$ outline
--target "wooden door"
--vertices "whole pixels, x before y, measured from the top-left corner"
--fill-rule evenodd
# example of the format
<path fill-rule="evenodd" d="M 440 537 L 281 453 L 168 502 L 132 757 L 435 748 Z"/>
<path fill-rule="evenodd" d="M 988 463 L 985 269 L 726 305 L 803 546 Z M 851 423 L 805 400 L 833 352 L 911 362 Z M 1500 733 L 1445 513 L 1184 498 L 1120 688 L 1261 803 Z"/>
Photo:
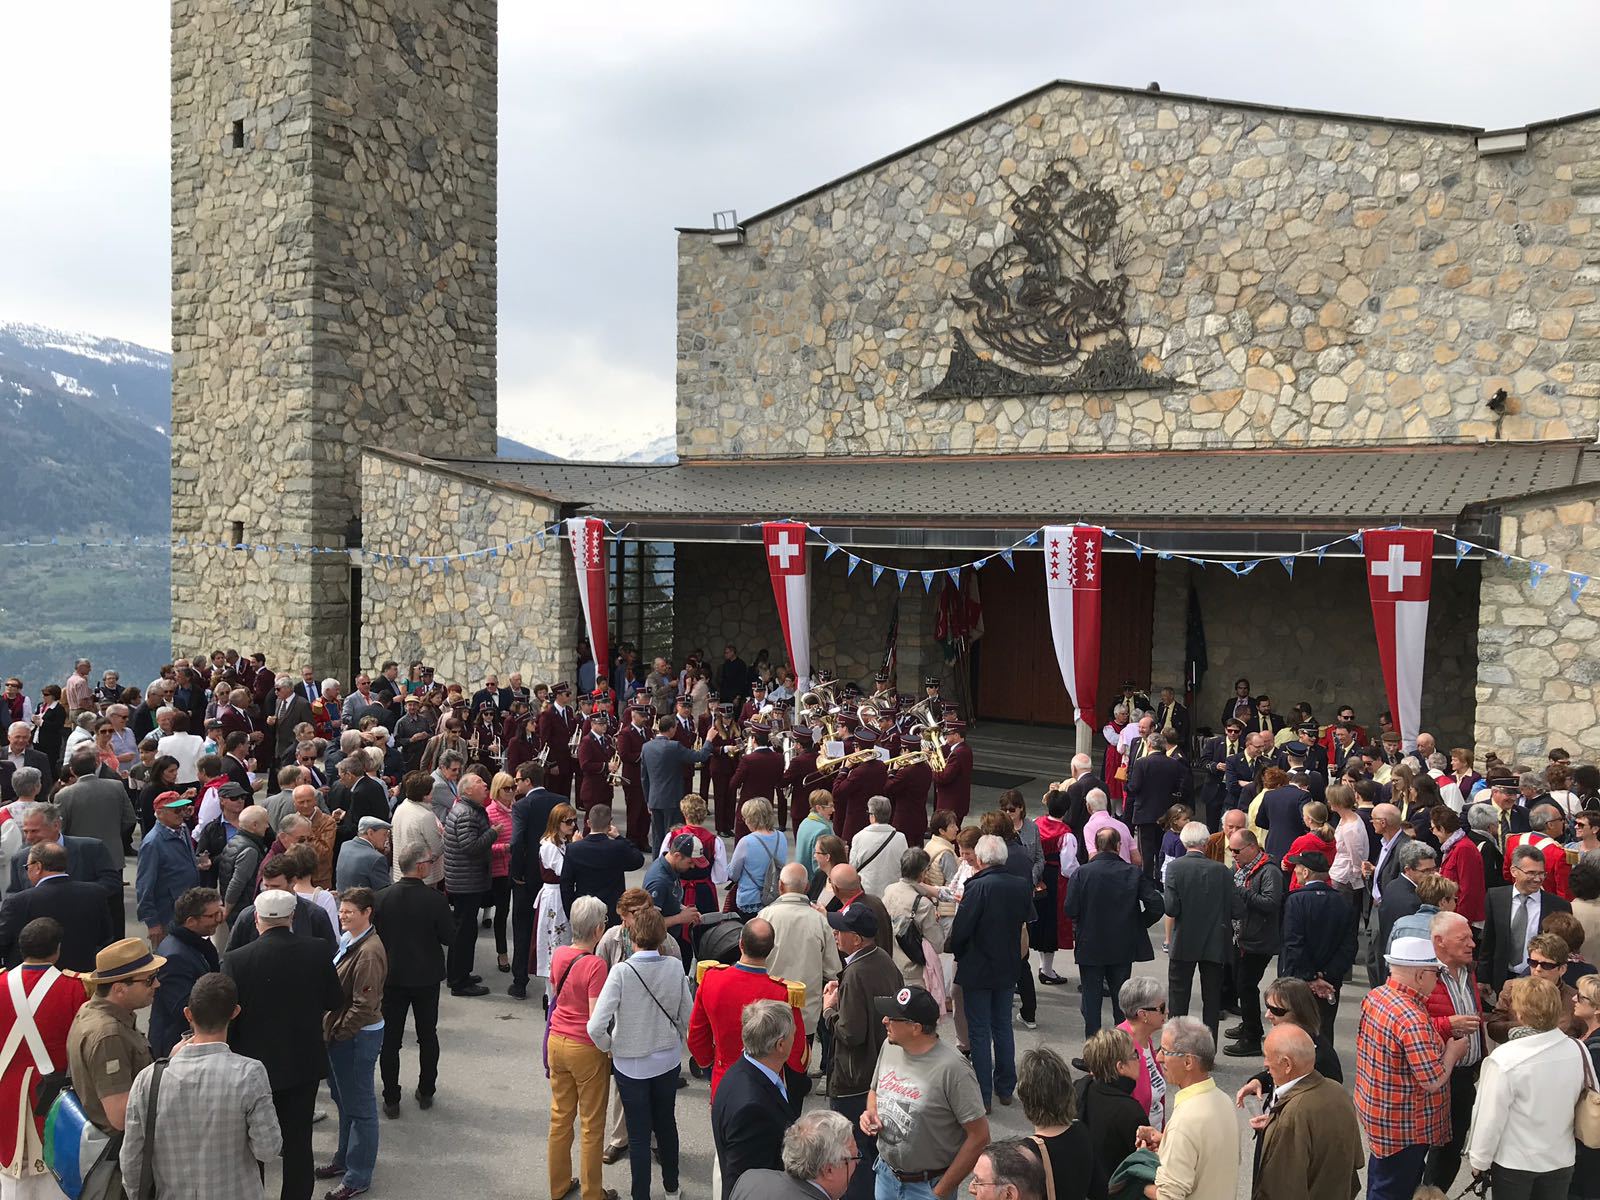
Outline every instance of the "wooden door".
<path fill-rule="evenodd" d="M 1018 553 L 1014 572 L 995 560 L 979 576 L 986 634 L 975 646 L 975 706 L 979 717 L 1063 726 L 1072 723 L 1072 705 L 1062 682 L 1054 654 L 1042 571 L 1037 556 Z M 1154 591 L 1154 566 L 1128 555 L 1108 554 L 1103 558 L 1102 631 L 1099 693 L 1103 699 L 1119 692 L 1124 678 L 1149 684 Z M 1101 712 L 1096 727 L 1106 718 Z"/>

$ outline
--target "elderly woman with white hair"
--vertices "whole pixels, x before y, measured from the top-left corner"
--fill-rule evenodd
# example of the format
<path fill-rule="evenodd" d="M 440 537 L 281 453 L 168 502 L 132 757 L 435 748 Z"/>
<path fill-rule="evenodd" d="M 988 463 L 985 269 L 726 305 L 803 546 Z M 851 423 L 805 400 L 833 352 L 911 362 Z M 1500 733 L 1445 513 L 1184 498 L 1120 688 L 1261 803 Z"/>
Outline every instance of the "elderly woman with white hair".
<path fill-rule="evenodd" d="M 581 1184 L 581 1200 L 603 1200 L 603 1143 L 611 1064 L 609 1056 L 596 1046 L 587 1026 L 608 975 L 607 961 L 595 951 L 607 924 L 606 902 L 591 895 L 575 899 L 569 918 L 572 943 L 555 948 L 550 961 L 551 995 L 545 1033 L 545 1057 L 551 1092 L 547 1158 L 551 1197 L 565 1196 L 576 1182 Z M 571 1178 L 574 1120 L 578 1123 L 581 1148 L 578 1181 Z"/>
<path fill-rule="evenodd" d="M 1132 976 L 1123 983 L 1118 992 L 1118 1005 L 1126 1018 L 1116 1026 L 1130 1036 L 1140 1056 L 1141 1077 L 1135 1081 L 1133 1097 L 1148 1113 L 1150 1124 L 1157 1129 L 1163 1128 L 1169 1111 L 1166 1083 L 1155 1054 L 1160 1033 L 1168 1018 L 1166 987 L 1159 979 L 1149 976 Z"/>

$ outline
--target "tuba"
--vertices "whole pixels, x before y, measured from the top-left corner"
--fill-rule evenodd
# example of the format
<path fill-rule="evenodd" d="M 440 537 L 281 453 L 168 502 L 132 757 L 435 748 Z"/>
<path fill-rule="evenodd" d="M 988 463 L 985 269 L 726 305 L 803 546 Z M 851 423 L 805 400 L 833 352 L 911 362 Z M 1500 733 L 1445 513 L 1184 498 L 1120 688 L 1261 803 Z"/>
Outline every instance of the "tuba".
<path fill-rule="evenodd" d="M 934 727 L 924 727 L 922 731 L 923 745 L 923 751 L 929 764 L 938 772 L 943 772 L 948 764 L 943 745 L 938 739 L 938 735 Z"/>

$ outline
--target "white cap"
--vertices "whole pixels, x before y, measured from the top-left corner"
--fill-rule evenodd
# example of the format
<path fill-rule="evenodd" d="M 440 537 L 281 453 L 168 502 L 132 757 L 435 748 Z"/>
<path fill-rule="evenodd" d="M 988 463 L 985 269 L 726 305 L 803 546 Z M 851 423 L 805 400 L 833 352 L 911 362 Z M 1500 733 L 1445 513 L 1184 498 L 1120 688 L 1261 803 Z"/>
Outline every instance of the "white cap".
<path fill-rule="evenodd" d="M 1431 939 L 1420 937 L 1401 937 L 1393 940 L 1385 958 L 1390 967 L 1428 968 L 1441 966 L 1435 955 Z"/>
<path fill-rule="evenodd" d="M 257 916 L 270 920 L 281 920 L 291 918 L 295 913 L 297 901 L 293 893 L 279 889 L 270 889 L 262 892 L 256 898 L 254 907 Z"/>

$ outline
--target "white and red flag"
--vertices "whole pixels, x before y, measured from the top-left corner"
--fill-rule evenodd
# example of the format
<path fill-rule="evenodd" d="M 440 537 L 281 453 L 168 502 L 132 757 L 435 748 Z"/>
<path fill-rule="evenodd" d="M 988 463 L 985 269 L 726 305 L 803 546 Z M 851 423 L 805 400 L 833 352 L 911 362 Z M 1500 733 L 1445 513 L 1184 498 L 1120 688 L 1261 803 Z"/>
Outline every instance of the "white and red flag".
<path fill-rule="evenodd" d="M 609 678 L 610 666 L 608 636 L 608 575 L 604 520 L 597 518 L 567 518 L 566 525 L 573 556 L 583 617 L 599 680 Z"/>
<path fill-rule="evenodd" d="M 811 680 L 809 581 L 809 556 L 806 546 L 807 526 L 800 522 L 766 522 L 762 526 L 764 549 L 790 665 L 796 676 L 799 690 L 807 690 Z"/>
<path fill-rule="evenodd" d="M 1096 526 L 1044 527 L 1043 542 L 1046 591 L 1054 646 L 1063 681 L 1076 708 L 1077 720 L 1094 726 L 1100 656 L 1102 548 L 1103 530 Z"/>
<path fill-rule="evenodd" d="M 1363 530 L 1362 539 L 1377 643 L 1389 707 L 1401 734 L 1403 750 L 1414 750 L 1420 726 L 1420 709 L 1435 533 L 1431 530 Z"/>

